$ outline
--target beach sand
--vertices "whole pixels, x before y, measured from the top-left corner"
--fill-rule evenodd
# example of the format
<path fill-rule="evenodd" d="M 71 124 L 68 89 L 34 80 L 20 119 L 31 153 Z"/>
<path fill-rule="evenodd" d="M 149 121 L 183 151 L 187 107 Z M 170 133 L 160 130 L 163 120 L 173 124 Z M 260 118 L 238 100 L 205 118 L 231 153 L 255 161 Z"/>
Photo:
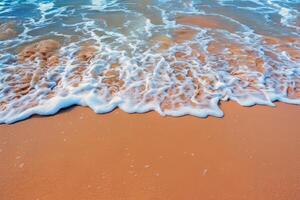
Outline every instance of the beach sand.
<path fill-rule="evenodd" d="M 278 103 L 276 108 L 262 106 L 244 107 L 232 102 L 222 103 L 221 107 L 225 113 L 225 118 L 211 117 L 204 119 L 188 116 L 177 118 L 163 117 L 154 112 L 143 114 L 128 114 L 117 109 L 110 114 L 98 115 L 87 108 L 75 107 L 65 110 L 54 116 L 46 117 L 36 117 L 11 125 L 0 125 L 0 200 L 9 200 L 121 200 L 160 200 L 196 200 L 200 199 L 231 200 L 300 200 L 300 136 L 299 123 L 300 106 L 296 106 Z"/>

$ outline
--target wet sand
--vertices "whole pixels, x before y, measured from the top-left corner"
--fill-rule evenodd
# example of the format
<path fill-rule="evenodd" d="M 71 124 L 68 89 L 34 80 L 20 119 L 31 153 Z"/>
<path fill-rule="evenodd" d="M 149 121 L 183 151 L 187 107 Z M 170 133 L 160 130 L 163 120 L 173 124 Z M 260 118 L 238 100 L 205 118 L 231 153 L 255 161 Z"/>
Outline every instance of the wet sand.
<path fill-rule="evenodd" d="M 12 20 L 11 22 L 3 23 L 0 22 L 0 41 L 3 40 L 11 39 L 12 38 L 16 36 L 17 36 L 18 32 L 17 34 L 16 27 L 17 26 Z"/>
<path fill-rule="evenodd" d="M 145 114 L 127 114 L 117 109 L 110 114 L 98 115 L 86 108 L 76 107 L 63 111 L 57 115 L 49 117 L 36 117 L 11 125 L 0 125 L 0 200 L 66 200 L 133 199 L 192 200 L 205 199 L 228 200 L 295 200 L 300 199 L 300 139 L 299 122 L 300 106 L 296 106 L 278 103 L 276 108 L 257 106 L 249 108 L 229 102 L 221 106 L 225 113 L 225 118 L 218 118 L 210 117 L 206 119 L 202 119 L 189 116 L 179 118 L 163 117 L 153 112 Z"/>

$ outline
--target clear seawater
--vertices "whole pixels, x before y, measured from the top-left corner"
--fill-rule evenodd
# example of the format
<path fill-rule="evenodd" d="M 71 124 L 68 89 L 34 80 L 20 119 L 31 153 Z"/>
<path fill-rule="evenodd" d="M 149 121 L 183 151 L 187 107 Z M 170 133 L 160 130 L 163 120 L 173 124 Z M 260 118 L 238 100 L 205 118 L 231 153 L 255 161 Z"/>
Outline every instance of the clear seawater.
<path fill-rule="evenodd" d="M 222 118 L 223 114 L 219 106 L 221 101 L 234 100 L 242 106 L 251 106 L 257 104 L 273 106 L 274 100 L 300 105 L 300 0 L 71 0 L 0 0 L 0 32 L 10 23 L 15 35 L 0 40 L 0 123 L 11 123 L 25 119 L 35 114 L 44 115 L 54 114 L 63 108 L 75 105 L 87 106 L 99 113 L 107 113 L 118 107 L 129 113 L 141 113 L 153 110 L 163 115 L 179 116 L 188 114 L 200 117 L 214 116 Z M 20 61 L 20 55 L 28 45 L 38 45 L 45 40 L 56 41 L 60 45 L 49 54 L 35 50 L 33 58 Z M 47 55 L 54 56 L 57 62 L 49 66 Z M 85 55 L 84 51 L 92 50 L 89 55 Z M 80 59 L 78 55 L 83 55 L 84 59 Z M 41 61 L 46 59 L 46 64 Z"/>

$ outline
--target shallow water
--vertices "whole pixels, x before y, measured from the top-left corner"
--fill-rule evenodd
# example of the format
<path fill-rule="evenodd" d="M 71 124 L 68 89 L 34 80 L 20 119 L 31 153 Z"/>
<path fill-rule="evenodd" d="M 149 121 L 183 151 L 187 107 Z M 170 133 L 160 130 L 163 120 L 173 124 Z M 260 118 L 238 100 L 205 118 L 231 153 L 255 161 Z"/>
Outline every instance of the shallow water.
<path fill-rule="evenodd" d="M 219 117 L 224 115 L 219 106 L 220 101 L 233 100 L 244 106 L 260 104 L 273 106 L 274 101 L 281 101 L 300 105 L 300 2 L 296 0 L 253 0 L 249 1 L 211 0 L 93 0 L 56 1 L 22 0 L 17 1 L 5 0 L 0 3 L 0 123 L 10 123 L 27 118 L 34 114 L 47 115 L 54 114 L 62 108 L 74 105 L 88 106 L 98 113 L 106 113 L 118 107 L 127 112 L 145 112 L 153 109 L 163 115 L 179 116 L 189 114 L 201 117 L 211 115 Z"/>

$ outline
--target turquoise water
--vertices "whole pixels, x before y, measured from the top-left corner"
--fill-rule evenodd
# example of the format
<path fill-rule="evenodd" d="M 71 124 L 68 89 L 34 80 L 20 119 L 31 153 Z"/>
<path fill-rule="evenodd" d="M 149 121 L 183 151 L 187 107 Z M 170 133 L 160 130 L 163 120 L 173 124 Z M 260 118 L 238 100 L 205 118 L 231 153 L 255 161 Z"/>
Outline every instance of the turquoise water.
<path fill-rule="evenodd" d="M 5 32 L 0 40 L 0 123 L 10 123 L 27 118 L 33 114 L 50 115 L 65 107 L 76 105 L 88 106 L 98 113 L 106 113 L 117 107 L 129 113 L 137 112 L 141 113 L 154 110 L 163 115 L 179 116 L 189 114 L 201 117 L 210 115 L 221 117 L 223 113 L 218 106 L 221 101 L 233 100 L 244 106 L 259 104 L 274 106 L 273 101 L 281 101 L 300 105 L 300 0 L 254 0 L 250 1 L 210 0 L 80 0 L 67 1 L 63 0 L 50 1 L 27 0 L 1 0 L 0 5 L 0 33 Z M 41 52 L 41 46 L 46 44 L 39 41 L 50 40 L 56 42 L 50 53 Z M 37 52 L 26 51 L 32 55 L 30 59 L 19 59 L 28 45 Z M 8 27 L 14 31 L 8 32 Z"/>

